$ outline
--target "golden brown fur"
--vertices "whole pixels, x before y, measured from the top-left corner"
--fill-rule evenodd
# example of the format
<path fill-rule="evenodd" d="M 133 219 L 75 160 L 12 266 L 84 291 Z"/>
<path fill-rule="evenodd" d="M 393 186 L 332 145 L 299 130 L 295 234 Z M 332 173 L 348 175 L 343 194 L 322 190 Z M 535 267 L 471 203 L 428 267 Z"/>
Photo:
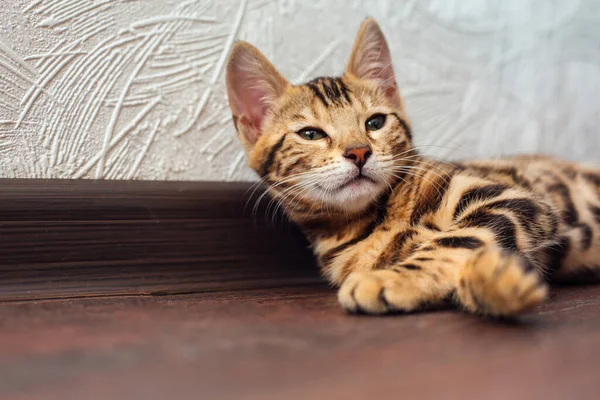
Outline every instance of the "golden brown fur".
<path fill-rule="evenodd" d="M 388 47 L 375 20 L 366 19 L 360 29 L 344 75 L 338 78 L 318 78 L 304 85 L 290 85 L 256 49 L 243 41 L 234 45 L 227 69 L 228 94 L 237 131 L 248 155 L 249 164 L 269 186 L 269 193 L 305 232 L 327 280 L 339 287 L 339 301 L 346 310 L 373 313 L 412 311 L 452 302 L 471 312 L 509 317 L 542 302 L 547 296 L 547 281 L 591 280 L 600 276 L 600 170 L 542 156 L 528 156 L 451 164 L 422 157 L 412 146 L 412 135 L 396 85 Z"/>

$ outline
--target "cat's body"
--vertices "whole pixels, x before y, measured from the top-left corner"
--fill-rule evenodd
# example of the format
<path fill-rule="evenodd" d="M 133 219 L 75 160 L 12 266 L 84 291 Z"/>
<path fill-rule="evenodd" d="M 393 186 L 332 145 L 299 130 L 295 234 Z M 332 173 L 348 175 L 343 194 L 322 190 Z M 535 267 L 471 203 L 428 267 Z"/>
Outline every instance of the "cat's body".
<path fill-rule="evenodd" d="M 289 217 L 306 232 L 325 277 L 339 288 L 339 300 L 346 310 L 374 313 L 416 310 L 452 301 L 473 312 L 508 317 L 542 302 L 547 296 L 547 282 L 600 277 L 600 170 L 542 156 L 523 156 L 496 160 L 449 163 L 422 158 L 412 144 L 412 135 L 396 85 L 387 46 L 377 23 L 370 19 L 363 23 L 344 76 L 337 78 L 318 78 L 304 85 L 291 86 L 256 49 L 245 43 L 236 44 L 228 65 L 228 94 L 238 133 L 247 151 L 250 165 L 268 183 L 271 196 L 282 205 Z"/>

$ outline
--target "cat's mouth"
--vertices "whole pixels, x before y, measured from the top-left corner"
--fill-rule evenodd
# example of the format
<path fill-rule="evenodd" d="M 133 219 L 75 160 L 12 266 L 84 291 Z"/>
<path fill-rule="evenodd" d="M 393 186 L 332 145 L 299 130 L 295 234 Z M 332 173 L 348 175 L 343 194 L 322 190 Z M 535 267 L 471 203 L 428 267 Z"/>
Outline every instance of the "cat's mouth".
<path fill-rule="evenodd" d="M 357 171 L 352 174 L 348 174 L 343 179 L 337 178 L 334 187 L 333 182 L 328 183 L 326 178 L 324 186 L 318 183 L 316 185 L 320 192 L 317 198 L 324 200 L 336 208 L 342 209 L 346 211 L 355 212 L 362 210 L 372 202 L 384 187 L 384 183 L 375 178 L 365 174 L 365 171 Z"/>
<path fill-rule="evenodd" d="M 333 190 L 337 191 L 349 188 L 358 188 L 366 184 L 375 184 L 376 182 L 375 180 L 365 175 L 360 171 L 356 176 L 350 179 Z"/>

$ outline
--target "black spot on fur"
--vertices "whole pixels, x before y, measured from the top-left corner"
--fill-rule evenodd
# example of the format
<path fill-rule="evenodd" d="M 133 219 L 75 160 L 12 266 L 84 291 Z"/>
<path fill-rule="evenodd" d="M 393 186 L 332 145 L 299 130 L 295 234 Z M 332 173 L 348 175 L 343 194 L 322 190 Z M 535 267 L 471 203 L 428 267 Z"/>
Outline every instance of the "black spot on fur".
<path fill-rule="evenodd" d="M 399 233 L 394 237 L 392 245 L 394 247 L 395 251 L 395 259 L 400 254 L 406 242 L 413 237 L 416 233 L 416 231 L 410 229 Z"/>
<path fill-rule="evenodd" d="M 328 107 L 335 104 L 340 105 L 345 101 L 349 103 L 351 102 L 349 95 L 349 90 L 343 81 L 343 79 L 338 77 L 334 78 L 330 77 L 317 77 L 306 84 L 321 101 L 326 107 Z"/>
<path fill-rule="evenodd" d="M 591 210 L 597 223 L 600 224 L 600 207 L 592 206 L 590 206 L 590 210 Z"/>
<path fill-rule="evenodd" d="M 396 113 L 392 113 L 392 114 L 397 120 L 402 127 L 404 131 L 405 134 L 409 140 L 412 140 L 412 132 L 407 122 Z"/>
<path fill-rule="evenodd" d="M 331 78 L 325 78 L 321 81 L 321 85 L 324 94 L 330 104 L 334 104 L 338 103 L 339 98 L 341 94 L 336 84 L 332 82 Z"/>
<path fill-rule="evenodd" d="M 416 252 L 416 251 L 419 246 L 419 244 L 417 243 L 412 243 L 409 248 L 408 250 L 408 254 L 412 254 Z"/>
<path fill-rule="evenodd" d="M 497 244 L 506 249 L 516 251 L 518 250 L 518 245 L 516 241 L 516 228 L 514 223 L 506 216 L 492 213 L 486 210 L 479 209 L 463 217 L 459 222 L 460 227 L 468 227 L 485 228 L 490 230 L 494 233 Z"/>
<path fill-rule="evenodd" d="M 434 231 L 441 231 L 441 230 L 438 226 L 431 222 L 425 222 L 423 225 L 426 229 Z"/>
<path fill-rule="evenodd" d="M 532 200 L 525 198 L 513 198 L 511 199 L 499 200 L 484 206 L 485 208 L 490 210 L 495 209 L 503 209 L 511 212 L 516 216 L 520 223 L 524 225 L 527 230 L 531 231 L 531 226 L 535 221 L 539 210 L 537 205 Z"/>
<path fill-rule="evenodd" d="M 327 78 L 327 81 L 322 83 L 322 85 L 328 98 L 332 103 L 339 104 L 343 103 L 343 99 L 342 92 L 338 86 L 337 79 L 331 78 Z"/>
<path fill-rule="evenodd" d="M 416 231 L 411 229 L 397 233 L 386 249 L 382 253 L 379 257 L 373 268 L 378 269 L 384 268 L 399 262 L 401 257 L 402 251 L 407 241 L 411 239 L 416 233 Z"/>
<path fill-rule="evenodd" d="M 400 264 L 399 266 L 406 269 L 411 270 L 421 270 L 421 267 L 417 265 L 408 263 L 409 264 Z"/>
<path fill-rule="evenodd" d="M 484 242 L 479 239 L 475 237 L 467 236 L 451 236 L 435 239 L 435 242 L 439 245 L 443 247 L 454 248 L 458 248 L 475 249 L 483 246 Z"/>
<path fill-rule="evenodd" d="M 275 158 L 275 155 L 279 149 L 280 150 L 283 145 L 286 135 L 283 135 L 275 145 L 270 149 L 266 158 L 260 169 L 260 174 L 263 178 L 269 173 Z"/>
<path fill-rule="evenodd" d="M 437 177 L 434 182 L 428 183 L 434 186 L 434 189 L 431 196 L 417 196 L 416 204 L 415 205 L 410 218 L 411 225 L 417 225 L 423 215 L 434 212 L 438 210 L 447 191 L 453 176 L 459 170 L 454 170 L 445 176 Z"/>
<path fill-rule="evenodd" d="M 582 223 L 578 225 L 581 232 L 581 240 L 582 250 L 585 251 L 589 249 L 591 247 L 592 241 L 593 232 L 591 228 L 588 224 Z"/>
<path fill-rule="evenodd" d="M 569 225 L 573 226 L 577 224 L 579 217 L 578 212 L 573 203 L 568 186 L 562 183 L 556 183 L 546 188 L 550 192 L 557 193 L 561 197 L 564 207 L 562 214 L 563 221 Z"/>
<path fill-rule="evenodd" d="M 348 103 L 351 103 L 351 100 L 349 96 L 350 91 L 344 82 L 342 78 L 335 78 L 337 83 L 338 83 L 340 90 L 345 99 Z"/>
<path fill-rule="evenodd" d="M 321 92 L 317 84 L 310 81 L 312 82 L 310 82 L 306 84 L 311 90 L 316 97 L 318 97 L 325 107 L 329 107 L 329 105 L 325 97 Z"/>
<path fill-rule="evenodd" d="M 516 184 L 529 189 L 531 188 L 531 185 L 529 181 L 521 174 L 519 172 L 515 167 L 510 167 L 508 168 L 503 168 L 497 169 L 497 172 L 510 176 Z"/>
<path fill-rule="evenodd" d="M 595 186 L 599 188 L 600 188 L 600 174 L 588 173 L 584 173 L 583 176 L 584 178 Z"/>
<path fill-rule="evenodd" d="M 544 252 L 547 258 L 547 262 L 546 271 L 550 276 L 557 272 L 561 268 L 563 260 L 565 259 L 570 250 L 571 246 L 569 238 L 565 236 L 560 237 L 558 243 L 556 243 L 547 247 Z"/>
<path fill-rule="evenodd" d="M 482 201 L 492 199 L 498 196 L 508 189 L 508 186 L 499 184 L 494 185 L 489 185 L 475 188 L 468 191 L 463 194 L 460 199 L 455 209 L 454 214 L 455 221 L 461 213 L 465 211 L 470 204 L 474 201 L 478 200 Z"/>
<path fill-rule="evenodd" d="M 305 158 L 301 157 L 299 157 L 299 158 L 290 164 L 286 166 L 284 170 L 281 175 L 284 176 L 288 176 L 297 166 L 306 161 Z"/>
<path fill-rule="evenodd" d="M 475 166 L 469 165 L 467 168 L 480 174 L 480 176 L 486 177 L 493 173 L 507 176 L 511 178 L 514 183 L 524 188 L 530 189 L 531 185 L 529 181 L 517 171 L 517 169 L 513 167 L 502 167 L 480 166 Z"/>

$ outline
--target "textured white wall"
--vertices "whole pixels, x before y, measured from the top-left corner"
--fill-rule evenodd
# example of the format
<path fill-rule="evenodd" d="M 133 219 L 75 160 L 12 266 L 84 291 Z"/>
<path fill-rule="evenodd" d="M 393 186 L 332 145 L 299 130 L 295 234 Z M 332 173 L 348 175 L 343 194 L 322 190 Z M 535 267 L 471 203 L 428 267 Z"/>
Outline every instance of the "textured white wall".
<path fill-rule="evenodd" d="M 3 0 L 0 10 L 0 177 L 241 180 L 252 179 L 234 134 L 223 86 L 223 61 L 233 39 L 242 38 L 256 44 L 288 78 L 294 81 L 320 75 L 341 73 L 360 22 L 368 14 L 379 20 L 391 45 L 397 75 L 417 137 L 426 153 L 452 158 L 543 151 L 578 160 L 598 161 L 600 152 L 600 6 L 599 0 L 381 0 L 377 1 L 305 0 Z"/>

